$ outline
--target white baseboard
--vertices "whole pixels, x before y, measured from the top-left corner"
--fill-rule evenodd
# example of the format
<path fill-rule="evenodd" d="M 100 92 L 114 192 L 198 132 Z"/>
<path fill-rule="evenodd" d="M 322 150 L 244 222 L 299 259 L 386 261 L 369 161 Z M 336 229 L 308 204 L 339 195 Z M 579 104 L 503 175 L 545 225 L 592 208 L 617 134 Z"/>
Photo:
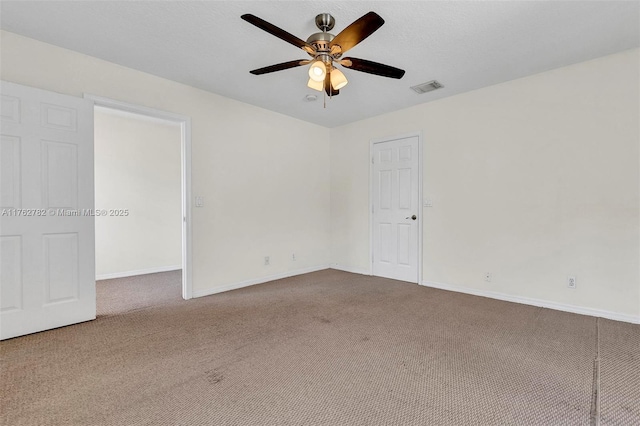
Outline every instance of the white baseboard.
<path fill-rule="evenodd" d="M 223 286 L 205 289 L 203 290 L 194 290 L 192 296 L 194 298 L 206 296 L 224 292 L 250 286 L 276 280 L 290 277 L 323 270 L 329 268 L 328 264 L 320 266 L 286 271 L 282 273 L 267 276 L 243 281 Z"/>
<path fill-rule="evenodd" d="M 182 265 L 173 265 L 175 266 L 157 267 L 138 270 L 127 271 L 105 274 L 97 275 L 95 280 L 102 280 L 118 278 L 149 274 L 179 270 L 182 269 Z"/>
<path fill-rule="evenodd" d="M 329 267 L 332 269 L 358 274 L 365 275 L 371 275 L 371 272 L 367 270 L 358 268 L 354 268 L 342 265 L 334 264 L 333 264 Z"/>
<path fill-rule="evenodd" d="M 577 306 L 544 300 L 506 294 L 498 292 L 474 289 L 467 287 L 429 281 L 423 281 L 421 285 L 429 287 L 490 298 L 495 299 L 523 304 L 580 314 L 636 324 L 640 324 L 640 316 L 636 316 L 597 309 Z"/>

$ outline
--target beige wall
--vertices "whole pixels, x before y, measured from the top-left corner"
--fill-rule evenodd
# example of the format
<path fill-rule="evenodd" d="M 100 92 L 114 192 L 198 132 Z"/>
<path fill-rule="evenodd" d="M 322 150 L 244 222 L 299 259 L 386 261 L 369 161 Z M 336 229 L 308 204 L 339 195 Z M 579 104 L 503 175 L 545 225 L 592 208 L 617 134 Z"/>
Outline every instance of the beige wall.
<path fill-rule="evenodd" d="M 421 209 L 424 224 L 422 268 L 424 281 L 608 311 L 637 317 L 640 313 L 639 240 L 639 50 L 632 50 L 413 107 L 331 130 L 332 263 L 346 269 L 369 272 L 369 140 L 420 130 L 424 139 L 424 196 L 432 199 L 433 207 Z M 568 275 L 577 276 L 577 290 L 567 289 Z M 484 282 L 484 272 L 492 272 L 492 282 Z"/>
<path fill-rule="evenodd" d="M 192 117 L 192 192 L 205 198 L 205 207 L 192 209 L 193 223 L 193 287 L 195 294 L 245 281 L 325 265 L 329 263 L 330 213 L 329 190 L 329 130 L 324 128 L 184 85 L 4 31 L 1 35 L 2 79 L 20 84 L 80 97 L 87 93 Z M 271 256 L 271 266 L 264 266 L 263 256 Z M 294 251 L 298 261 L 290 261 Z"/>
<path fill-rule="evenodd" d="M 127 215 L 100 216 L 95 219 L 96 273 L 98 277 L 136 274 L 160 270 L 180 269 L 182 260 L 181 135 L 180 125 L 137 117 L 131 114 L 114 113 L 98 107 L 94 118 L 95 177 L 95 209 L 113 210 L 127 210 Z"/>

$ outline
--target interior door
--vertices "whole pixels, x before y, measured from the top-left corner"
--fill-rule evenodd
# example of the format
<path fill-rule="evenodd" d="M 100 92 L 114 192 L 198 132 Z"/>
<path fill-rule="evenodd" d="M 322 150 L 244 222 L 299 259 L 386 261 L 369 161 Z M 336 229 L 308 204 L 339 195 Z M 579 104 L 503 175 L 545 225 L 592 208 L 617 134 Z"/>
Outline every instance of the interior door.
<path fill-rule="evenodd" d="M 373 251 L 372 255 L 373 275 L 417 283 L 419 271 L 419 222 L 420 218 L 419 199 L 419 140 L 417 135 L 373 144 L 372 155 L 372 223 Z"/>
<path fill-rule="evenodd" d="M 1 100 L 0 187 L 0 338 L 4 339 L 93 319 L 96 312 L 95 284 L 94 209 L 93 101 L 58 94 L 2 81 L 0 85 Z"/>

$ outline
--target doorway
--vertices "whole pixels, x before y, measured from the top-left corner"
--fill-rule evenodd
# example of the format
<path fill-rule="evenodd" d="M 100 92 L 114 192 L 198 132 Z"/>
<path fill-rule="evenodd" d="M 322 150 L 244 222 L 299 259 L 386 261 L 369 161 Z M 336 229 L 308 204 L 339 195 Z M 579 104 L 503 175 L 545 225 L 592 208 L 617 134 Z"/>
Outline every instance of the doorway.
<path fill-rule="evenodd" d="M 371 204 L 370 215 L 371 267 L 372 275 L 416 283 L 421 281 L 422 213 L 421 205 L 422 183 L 422 159 L 421 138 L 420 133 L 372 141 L 370 149 L 371 158 L 370 187 L 370 196 Z"/>
<path fill-rule="evenodd" d="M 99 124 L 103 134 L 105 126 L 112 122 L 124 126 L 122 132 L 144 131 L 151 140 L 139 144 L 118 142 L 113 148 L 121 152 L 112 153 L 111 164 L 115 164 L 122 170 L 113 170 L 114 175 L 98 176 L 101 171 L 100 146 L 96 145 L 96 209 L 107 210 L 107 217 L 96 219 L 96 279 L 102 279 L 141 276 L 152 273 L 181 270 L 181 294 L 183 299 L 190 299 L 192 295 L 191 275 L 190 179 L 190 118 L 91 95 L 84 96 L 94 101 L 97 131 Z M 118 252 L 128 235 L 131 246 Z M 134 179 L 126 186 L 126 176 L 119 176 L 128 172 Z M 171 141 L 169 135 L 176 136 Z"/>

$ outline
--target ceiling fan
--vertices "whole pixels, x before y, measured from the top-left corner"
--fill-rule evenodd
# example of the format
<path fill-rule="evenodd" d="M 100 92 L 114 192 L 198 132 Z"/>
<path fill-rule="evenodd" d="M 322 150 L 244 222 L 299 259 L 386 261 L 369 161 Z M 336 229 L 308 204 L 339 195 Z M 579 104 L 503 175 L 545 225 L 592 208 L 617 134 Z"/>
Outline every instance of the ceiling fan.
<path fill-rule="evenodd" d="M 249 71 L 252 75 L 259 75 L 310 64 L 308 87 L 318 91 L 324 91 L 330 96 L 338 95 L 340 89 L 344 87 L 348 82 L 345 76 L 334 64 L 338 64 L 350 69 L 391 78 L 400 79 L 405 74 L 404 70 L 372 61 L 350 57 L 342 58 L 342 55 L 372 34 L 384 24 L 384 20 L 374 12 L 368 12 L 343 30 L 336 36 L 328 32 L 334 27 L 335 21 L 334 17 L 328 13 L 323 13 L 316 16 L 315 20 L 316 26 L 322 31 L 313 34 L 305 41 L 256 16 L 249 14 L 241 15 L 242 19 L 267 32 L 305 51 L 312 58 L 307 60 L 294 60 Z"/>

